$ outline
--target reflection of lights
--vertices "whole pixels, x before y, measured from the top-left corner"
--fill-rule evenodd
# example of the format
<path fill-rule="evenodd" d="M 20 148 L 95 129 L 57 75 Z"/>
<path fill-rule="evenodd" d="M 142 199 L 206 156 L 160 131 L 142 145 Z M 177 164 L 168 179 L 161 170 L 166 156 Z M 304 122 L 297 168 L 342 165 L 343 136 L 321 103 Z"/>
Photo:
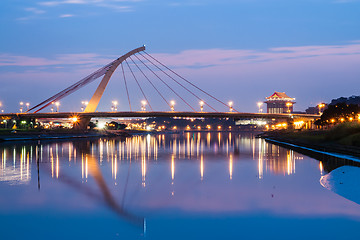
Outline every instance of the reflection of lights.
<path fill-rule="evenodd" d="M 50 157 L 51 167 L 52 179 L 54 176 L 54 161 L 52 149 L 50 146 Z"/>
<path fill-rule="evenodd" d="M 142 186 L 145 187 L 146 185 L 145 180 L 146 182 L 146 159 L 144 154 L 141 161 L 142 177 Z"/>
<path fill-rule="evenodd" d="M 295 163 L 294 154 L 293 150 L 289 150 L 287 153 L 287 174 L 290 175 L 294 173 L 295 173 Z"/>
<path fill-rule="evenodd" d="M 172 155 L 171 158 L 171 170 L 172 182 L 174 180 L 175 166 L 174 159 L 174 155 Z"/>
<path fill-rule="evenodd" d="M 59 178 L 59 157 L 58 150 L 58 146 L 56 143 L 56 178 Z"/>
<path fill-rule="evenodd" d="M 203 180 L 204 169 L 203 156 L 204 155 L 201 155 L 200 164 L 200 170 L 201 180 Z"/>
<path fill-rule="evenodd" d="M 260 139 L 259 140 L 259 146 L 258 153 L 259 151 L 258 162 L 258 178 L 261 179 L 263 178 L 263 154 L 265 149 L 264 148 L 262 144 L 263 142 L 264 144 L 264 140 Z"/>
<path fill-rule="evenodd" d="M 233 166 L 233 156 L 234 155 L 230 154 L 229 159 L 229 174 L 230 180 L 232 180 Z"/>
<path fill-rule="evenodd" d="M 81 167 L 82 179 L 84 179 L 84 162 L 83 153 L 81 156 L 81 161 L 82 159 L 81 163 Z"/>
<path fill-rule="evenodd" d="M 319 164 L 320 174 L 323 175 L 323 170 L 324 170 L 322 161 L 320 161 Z"/>

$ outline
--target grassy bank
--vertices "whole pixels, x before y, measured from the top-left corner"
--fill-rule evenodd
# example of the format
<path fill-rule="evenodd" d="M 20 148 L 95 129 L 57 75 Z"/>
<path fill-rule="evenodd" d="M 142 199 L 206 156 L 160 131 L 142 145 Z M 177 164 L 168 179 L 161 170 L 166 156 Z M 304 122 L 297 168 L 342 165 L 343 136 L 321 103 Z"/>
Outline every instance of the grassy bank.
<path fill-rule="evenodd" d="M 303 146 L 314 149 L 324 151 L 350 155 L 360 157 L 360 124 L 357 122 L 347 122 L 345 123 L 339 124 L 328 130 L 316 130 L 298 131 L 290 130 L 267 132 L 260 137 L 267 138 Z"/>
<path fill-rule="evenodd" d="M 280 137 L 285 138 L 317 144 L 329 143 L 333 144 L 337 144 L 341 145 L 346 146 L 360 147 L 360 124 L 357 122 L 348 122 L 340 124 L 328 130 L 317 130 L 299 131 L 289 130 L 268 132 L 262 135 L 272 137 Z"/>

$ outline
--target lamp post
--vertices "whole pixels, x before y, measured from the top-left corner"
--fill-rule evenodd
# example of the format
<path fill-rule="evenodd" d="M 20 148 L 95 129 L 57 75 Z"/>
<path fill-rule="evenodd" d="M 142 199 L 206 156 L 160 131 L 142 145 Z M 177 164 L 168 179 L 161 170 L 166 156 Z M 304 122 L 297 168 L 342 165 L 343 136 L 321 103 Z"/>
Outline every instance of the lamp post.
<path fill-rule="evenodd" d="M 141 103 L 141 109 L 142 111 L 146 111 L 146 106 L 147 102 L 144 100 L 142 100 Z"/>
<path fill-rule="evenodd" d="M 117 107 L 118 103 L 115 99 L 113 102 L 112 100 L 112 112 L 113 110 L 117 111 Z"/>
<path fill-rule="evenodd" d="M 60 102 L 56 101 L 58 102 L 55 102 L 56 108 L 57 108 L 57 112 L 59 112 L 59 110 Z"/>
<path fill-rule="evenodd" d="M 233 107 L 231 106 L 233 106 L 233 102 L 231 101 L 228 102 L 229 107 L 229 111 L 232 112 L 233 111 Z"/>
<path fill-rule="evenodd" d="M 204 102 L 202 101 L 200 101 L 200 108 L 201 112 L 203 112 L 204 104 Z"/>
<path fill-rule="evenodd" d="M 20 111 L 22 114 L 23 108 L 24 103 L 22 102 L 20 102 Z"/>
<path fill-rule="evenodd" d="M 259 109 L 259 113 L 262 113 L 263 109 L 262 108 L 263 102 L 258 102 L 257 104 Z"/>
<path fill-rule="evenodd" d="M 27 111 L 29 110 L 30 103 L 28 102 L 26 103 Z"/>
<path fill-rule="evenodd" d="M 0 109 L 2 106 L 2 102 L 0 102 Z M 4 111 L 2 108 L 1 110 L 2 114 Z"/>
<path fill-rule="evenodd" d="M 175 101 L 171 100 L 173 101 L 170 101 L 171 109 L 171 111 L 175 111 L 174 110 Z"/>
<path fill-rule="evenodd" d="M 88 101 L 83 101 L 81 102 L 82 106 L 81 107 L 81 111 L 84 111 L 87 105 L 88 105 Z"/>

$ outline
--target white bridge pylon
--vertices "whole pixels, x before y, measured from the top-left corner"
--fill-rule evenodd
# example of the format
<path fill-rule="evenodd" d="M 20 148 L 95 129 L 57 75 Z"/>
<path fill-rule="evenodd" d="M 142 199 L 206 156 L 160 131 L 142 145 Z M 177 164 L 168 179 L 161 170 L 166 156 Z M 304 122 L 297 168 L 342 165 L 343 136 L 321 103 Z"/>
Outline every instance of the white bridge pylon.
<path fill-rule="evenodd" d="M 90 100 L 87 106 L 84 111 L 85 112 L 95 112 L 98 105 L 107 85 L 112 75 L 119 65 L 125 60 L 132 55 L 145 50 L 145 46 L 143 46 L 133 50 L 122 56 L 113 62 L 112 66 L 109 69 L 101 81 L 93 96 Z"/>

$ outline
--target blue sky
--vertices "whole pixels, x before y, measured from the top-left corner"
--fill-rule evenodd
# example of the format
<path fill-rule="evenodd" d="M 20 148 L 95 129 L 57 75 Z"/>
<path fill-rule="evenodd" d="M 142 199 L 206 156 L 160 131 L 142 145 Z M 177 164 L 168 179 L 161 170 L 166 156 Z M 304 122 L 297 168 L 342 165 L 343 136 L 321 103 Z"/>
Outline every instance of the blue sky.
<path fill-rule="evenodd" d="M 146 44 L 148 52 L 155 56 L 185 77 L 225 101 L 232 100 L 238 111 L 253 112 L 257 111 L 256 103 L 276 91 L 284 91 L 289 95 L 296 98 L 295 110 L 305 110 L 308 106 L 342 96 L 359 95 L 360 55 L 360 1 L 332 0 L 251 0 L 205 1 L 87 0 L 1 0 L 0 5 L 0 30 L 2 34 L 0 38 L 0 99 L 6 112 L 17 112 L 20 100 L 34 104 L 56 93 L 114 59 L 136 47 Z M 119 100 L 121 109 L 126 110 L 126 98 L 119 77 L 114 76 L 104 98 L 99 105 L 99 110 L 109 110 L 111 99 Z M 82 100 L 91 98 L 95 84 L 66 99 L 62 103 L 61 110 L 78 111 Z M 160 110 L 167 108 L 156 101 L 153 105 Z M 141 97 L 134 97 L 134 102 L 138 102 Z M 134 96 L 140 95 L 134 91 Z M 149 95 L 156 94 L 149 91 Z"/>

